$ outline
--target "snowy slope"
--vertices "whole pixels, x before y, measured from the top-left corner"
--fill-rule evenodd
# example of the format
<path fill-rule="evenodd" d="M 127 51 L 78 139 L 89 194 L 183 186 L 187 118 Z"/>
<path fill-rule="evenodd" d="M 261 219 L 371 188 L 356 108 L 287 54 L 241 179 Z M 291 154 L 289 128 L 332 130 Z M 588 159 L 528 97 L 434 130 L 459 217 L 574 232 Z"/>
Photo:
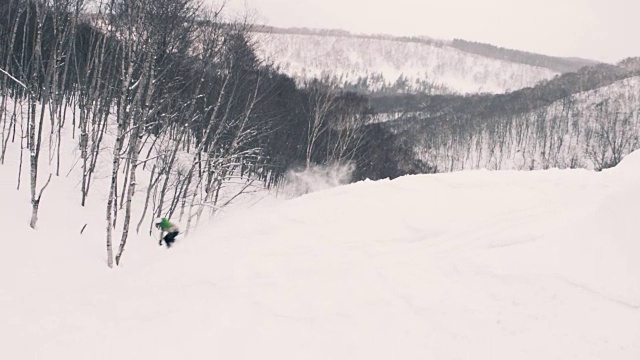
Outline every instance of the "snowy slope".
<path fill-rule="evenodd" d="M 374 91 L 386 86 L 392 86 L 402 76 L 407 83 L 410 90 L 422 90 L 425 81 L 459 93 L 502 93 L 534 85 L 540 81 L 552 78 L 557 73 L 548 69 L 485 57 L 458 50 L 446 44 L 431 44 L 384 39 L 273 33 L 254 33 L 261 57 L 278 65 L 284 73 L 298 79 L 307 79 L 324 76 L 337 77 L 341 83 L 356 84 L 360 78 L 368 78 L 369 90 Z"/>
<path fill-rule="evenodd" d="M 156 238 L 140 235 L 131 239 L 124 266 L 110 272 L 105 265 L 103 238 L 78 234 L 85 217 L 104 222 L 101 207 L 82 211 L 66 199 L 75 185 L 58 179 L 44 198 L 39 230 L 28 230 L 28 196 L 14 190 L 14 167 L 0 166 L 1 217 L 6 225 L 0 262 L 0 357 L 4 359 L 450 359 L 640 359 L 640 243 L 635 225 L 640 214 L 640 152 L 633 153 L 615 168 L 598 173 L 584 170 L 512 171 L 477 171 L 405 177 L 390 181 L 367 181 L 310 194 L 293 200 L 270 199 L 252 207 L 232 210 L 168 250 L 158 247 Z"/>

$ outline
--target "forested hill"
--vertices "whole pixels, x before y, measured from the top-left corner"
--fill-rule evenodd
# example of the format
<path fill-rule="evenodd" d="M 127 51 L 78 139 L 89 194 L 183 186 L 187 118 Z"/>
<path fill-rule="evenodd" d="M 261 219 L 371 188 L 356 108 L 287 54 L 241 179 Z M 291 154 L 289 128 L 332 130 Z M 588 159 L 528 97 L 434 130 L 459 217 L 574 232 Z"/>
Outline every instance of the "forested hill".
<path fill-rule="evenodd" d="M 460 40 L 446 41 L 422 37 L 400 37 L 385 35 L 372 35 L 354 34 L 339 30 L 286 29 L 256 26 L 252 29 L 258 44 L 260 57 L 274 63 L 280 70 L 301 82 L 309 79 L 322 77 L 331 80 L 342 88 L 362 92 L 450 94 L 455 93 L 503 93 L 530 86 L 559 74 L 576 70 L 584 66 L 596 64 L 590 60 L 562 58 L 500 48 L 491 45 L 468 42 Z"/>
<path fill-rule="evenodd" d="M 640 58 L 630 58 L 617 65 L 599 64 L 581 68 L 574 72 L 565 73 L 530 87 L 503 94 L 480 94 L 463 96 L 455 95 L 432 95 L 423 93 L 413 94 L 373 94 L 369 95 L 372 112 L 379 115 L 398 113 L 398 117 L 388 117 L 388 119 L 405 120 L 415 118 L 418 112 L 421 118 L 437 116 L 446 112 L 484 117 L 494 115 L 504 115 L 530 111 L 571 95 L 609 85 L 617 81 L 640 73 L 640 67 L 633 66 Z"/>
<path fill-rule="evenodd" d="M 505 94 L 456 96 L 401 95 L 389 96 L 371 96 L 370 101 L 378 123 L 371 125 L 371 130 L 377 132 L 389 151 L 381 151 L 375 156 L 386 161 L 386 165 L 380 165 L 381 161 L 372 162 L 371 167 L 383 166 L 370 172 L 400 175 L 411 173 L 440 172 L 469 169 L 508 169 L 587 168 L 598 170 L 614 166 L 627 154 L 640 147 L 640 71 L 638 58 L 630 58 L 615 66 L 603 64 L 582 68 L 578 72 L 564 74 L 532 87 Z"/>

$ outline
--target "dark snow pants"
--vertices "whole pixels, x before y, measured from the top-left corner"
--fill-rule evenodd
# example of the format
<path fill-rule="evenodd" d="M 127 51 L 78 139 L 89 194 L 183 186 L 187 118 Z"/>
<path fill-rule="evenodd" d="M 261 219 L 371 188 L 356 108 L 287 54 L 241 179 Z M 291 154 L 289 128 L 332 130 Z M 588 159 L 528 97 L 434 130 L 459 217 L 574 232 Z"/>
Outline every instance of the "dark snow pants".
<path fill-rule="evenodd" d="M 175 241 L 176 236 L 180 233 L 176 231 L 177 232 L 171 232 L 164 236 L 164 240 L 166 244 L 167 247 L 170 247 Z"/>

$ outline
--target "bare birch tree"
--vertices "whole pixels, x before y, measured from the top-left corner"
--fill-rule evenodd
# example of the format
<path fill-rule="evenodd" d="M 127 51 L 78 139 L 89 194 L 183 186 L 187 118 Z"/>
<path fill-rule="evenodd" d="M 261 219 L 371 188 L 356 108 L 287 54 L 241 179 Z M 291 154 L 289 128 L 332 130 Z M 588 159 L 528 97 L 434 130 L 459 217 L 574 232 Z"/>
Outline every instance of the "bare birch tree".
<path fill-rule="evenodd" d="M 328 115 L 335 105 L 336 97 L 334 86 L 329 83 L 323 82 L 319 80 L 314 80 L 306 84 L 306 88 L 308 92 L 309 110 L 306 144 L 306 168 L 309 169 L 312 161 L 313 155 L 316 150 L 320 136 L 327 130 Z"/>

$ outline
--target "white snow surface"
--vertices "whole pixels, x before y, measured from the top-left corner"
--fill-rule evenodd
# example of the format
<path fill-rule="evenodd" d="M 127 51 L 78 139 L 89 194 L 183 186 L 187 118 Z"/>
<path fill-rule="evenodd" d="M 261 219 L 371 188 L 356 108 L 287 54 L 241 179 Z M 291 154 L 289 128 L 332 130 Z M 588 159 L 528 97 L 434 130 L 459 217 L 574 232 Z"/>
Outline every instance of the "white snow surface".
<path fill-rule="evenodd" d="M 640 359 L 640 239 L 637 226 L 640 213 L 640 152 L 634 152 L 615 168 L 598 173 L 585 170 L 507 171 L 475 171 L 403 177 L 394 180 L 366 181 L 317 192 L 291 200 L 268 198 L 254 206 L 233 208 L 168 249 L 158 247 L 156 236 L 132 235 L 121 267 L 110 271 L 106 265 L 103 229 L 104 206 L 80 208 L 75 184 L 56 177 L 43 196 L 38 231 L 29 229 L 28 177 L 20 192 L 15 191 L 15 169 L 9 165 L 0 166 L 0 217 L 4 223 L 0 266 L 0 359 L 531 359 Z M 79 233 L 84 223 L 90 223 L 83 235 Z"/>

